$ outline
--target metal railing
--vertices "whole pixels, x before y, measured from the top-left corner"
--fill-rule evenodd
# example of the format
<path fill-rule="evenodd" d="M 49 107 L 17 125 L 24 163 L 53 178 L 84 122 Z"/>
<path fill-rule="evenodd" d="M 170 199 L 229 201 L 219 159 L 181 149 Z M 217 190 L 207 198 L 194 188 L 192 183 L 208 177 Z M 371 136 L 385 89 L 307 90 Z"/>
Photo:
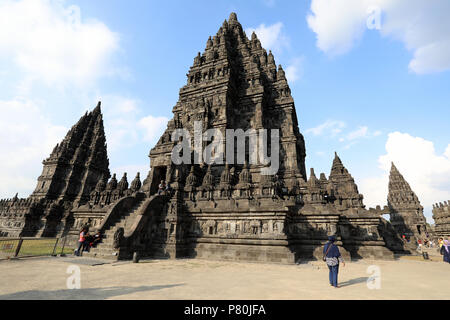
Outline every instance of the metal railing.
<path fill-rule="evenodd" d="M 33 238 L 22 237 L 18 238 L 0 238 L 0 260 L 23 257 L 44 256 L 55 256 L 59 254 L 68 254 L 73 253 L 73 249 L 71 246 L 67 246 L 68 242 L 67 237 L 55 238 Z"/>

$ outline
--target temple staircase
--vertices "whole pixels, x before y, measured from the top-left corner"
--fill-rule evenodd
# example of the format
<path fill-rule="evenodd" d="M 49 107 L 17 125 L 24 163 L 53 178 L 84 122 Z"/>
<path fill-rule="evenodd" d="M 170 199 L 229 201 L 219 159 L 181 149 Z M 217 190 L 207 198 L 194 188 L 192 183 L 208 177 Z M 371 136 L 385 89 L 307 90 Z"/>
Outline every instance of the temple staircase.
<path fill-rule="evenodd" d="M 97 244 L 95 248 L 91 248 L 89 252 L 84 252 L 83 255 L 86 256 L 100 258 L 117 260 L 117 252 L 118 250 L 114 248 L 113 244 L 114 240 L 114 235 L 117 230 L 122 227 L 125 231 L 129 228 L 131 228 L 134 222 L 136 217 L 143 208 L 145 206 L 147 198 L 143 197 L 138 199 L 134 206 L 127 212 L 122 215 L 118 218 L 113 221 L 104 229 L 103 236 L 101 242 Z"/>

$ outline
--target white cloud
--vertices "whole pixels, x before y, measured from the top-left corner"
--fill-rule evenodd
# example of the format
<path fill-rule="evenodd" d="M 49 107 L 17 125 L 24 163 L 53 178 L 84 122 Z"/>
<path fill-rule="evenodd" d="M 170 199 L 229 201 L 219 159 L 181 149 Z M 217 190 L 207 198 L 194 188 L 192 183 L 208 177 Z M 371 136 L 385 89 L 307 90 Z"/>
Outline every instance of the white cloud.
<path fill-rule="evenodd" d="M 345 123 L 341 121 L 331 120 L 326 120 L 325 122 L 321 124 L 316 127 L 312 128 L 306 130 L 305 133 L 310 133 L 314 135 L 314 136 L 329 135 L 333 136 L 333 137 L 342 132 L 342 131 L 344 127 L 345 129 L 346 125 Z"/>
<path fill-rule="evenodd" d="M 139 134 L 136 128 L 137 117 L 139 111 L 137 105 L 139 102 L 136 100 L 124 97 L 113 95 L 108 95 L 101 98 L 102 104 L 102 111 L 104 115 L 105 131 L 108 147 L 108 152 L 114 153 L 125 147 L 131 147 L 139 141 Z"/>
<path fill-rule="evenodd" d="M 42 114 L 38 104 L 30 100 L 17 98 L 7 101 L 0 101 L 0 129 L 0 166 L 0 198 L 7 197 L 12 197 L 14 192 L 19 192 L 20 196 L 27 197 L 34 189 L 37 177 L 40 175 L 42 168 L 42 160 L 48 157 L 55 145 L 61 141 L 68 129 L 60 126 L 53 125 L 50 120 Z"/>
<path fill-rule="evenodd" d="M 416 193 L 425 209 L 430 223 L 432 203 L 433 204 L 450 198 L 450 144 L 442 155 L 438 154 L 435 149 L 433 142 L 424 139 L 419 137 L 414 137 L 406 133 L 395 132 L 388 134 L 388 139 L 386 143 L 386 154 L 379 157 L 379 165 L 384 173 L 378 177 L 370 177 L 362 181 L 361 190 L 365 196 L 365 203 L 370 206 L 374 206 L 378 204 L 386 204 L 388 185 L 388 180 L 391 162 L 395 162 L 394 163 Z"/>
<path fill-rule="evenodd" d="M 357 40 L 359 40 L 364 32 L 365 26 L 366 13 L 364 1 L 358 0 L 349 0 L 345 1 L 337 0 L 312 0 L 311 5 L 311 13 L 307 15 L 307 21 L 309 28 L 313 30 L 317 36 L 317 46 L 323 51 L 333 55 L 342 54 L 348 52 Z"/>
<path fill-rule="evenodd" d="M 293 59 L 290 65 L 288 65 L 285 69 L 286 77 L 289 82 L 292 83 L 300 79 L 303 75 L 303 69 L 304 57 L 300 57 Z"/>
<path fill-rule="evenodd" d="M 107 95 L 102 98 L 102 110 L 104 114 L 105 124 L 105 128 L 108 144 L 108 150 L 113 153 L 125 148 L 130 148 L 140 143 L 145 142 L 154 143 L 162 134 L 167 126 L 168 118 L 164 117 L 153 117 L 152 115 L 142 116 L 143 111 L 140 106 L 141 101 L 135 99 L 114 95 Z"/>
<path fill-rule="evenodd" d="M 444 153 L 444 155 L 448 158 L 450 158 L 450 144 L 446 149 Z"/>
<path fill-rule="evenodd" d="M 307 129 L 305 132 L 307 134 L 311 134 L 315 136 L 327 136 L 332 138 L 336 138 L 340 143 L 346 143 L 344 149 L 349 149 L 363 139 L 368 139 L 379 136 L 383 133 L 378 130 L 373 132 L 366 126 L 360 126 L 356 129 L 347 133 L 343 131 L 347 126 L 345 122 L 336 120 L 329 119 L 324 122 L 316 127 Z"/>
<path fill-rule="evenodd" d="M 409 64 L 409 68 L 413 73 L 422 74 L 450 70 L 450 21 L 447 16 L 450 11 L 450 2 L 446 0 L 425 1 L 421 0 L 399 0 L 395 1 L 385 0 L 312 0 L 311 7 L 311 12 L 307 17 L 308 26 L 317 34 L 317 46 L 323 51 L 331 55 L 347 53 L 362 37 L 367 27 L 367 20 L 369 16 L 367 9 L 373 6 L 377 6 L 382 14 L 380 33 L 384 36 L 402 41 L 407 49 L 413 51 L 413 57 Z"/>
<path fill-rule="evenodd" d="M 350 141 L 358 139 L 367 137 L 368 135 L 368 127 L 366 126 L 361 126 L 356 130 L 351 132 L 346 135 L 346 139 Z"/>
<path fill-rule="evenodd" d="M 364 140 L 371 139 L 379 136 L 383 133 L 379 130 L 375 131 L 370 130 L 368 126 L 360 126 L 356 129 L 350 131 L 346 130 L 347 126 L 345 122 L 337 120 L 328 119 L 323 123 L 315 127 L 305 130 L 305 134 L 310 134 L 317 137 L 317 136 L 324 137 L 328 139 L 331 138 L 336 140 L 343 144 L 342 149 L 347 150 Z"/>
<path fill-rule="evenodd" d="M 279 22 L 272 25 L 267 26 L 264 24 L 262 24 L 256 28 L 249 28 L 245 30 L 246 34 L 251 35 L 254 31 L 261 42 L 261 43 L 264 48 L 268 50 L 272 50 L 275 53 L 281 53 L 284 48 L 288 48 L 290 45 L 290 39 L 286 36 L 282 30 L 283 28 L 283 22 Z"/>
<path fill-rule="evenodd" d="M 154 117 L 150 115 L 141 119 L 140 119 L 138 123 L 138 127 L 144 130 L 144 141 L 152 143 L 156 141 L 163 133 L 167 126 L 169 119 L 165 117 Z"/>
<path fill-rule="evenodd" d="M 23 92 L 32 82 L 39 81 L 51 86 L 63 86 L 70 84 L 86 87 L 100 77 L 116 71 L 111 64 L 112 55 L 119 49 L 119 37 L 101 22 L 94 20 L 82 21 L 80 8 L 76 6 L 67 6 L 63 0 L 22 0 L 18 1 L 6 0 L 0 0 L 0 57 L 9 60 L 11 65 L 24 74 L 22 82 L 19 86 Z"/>

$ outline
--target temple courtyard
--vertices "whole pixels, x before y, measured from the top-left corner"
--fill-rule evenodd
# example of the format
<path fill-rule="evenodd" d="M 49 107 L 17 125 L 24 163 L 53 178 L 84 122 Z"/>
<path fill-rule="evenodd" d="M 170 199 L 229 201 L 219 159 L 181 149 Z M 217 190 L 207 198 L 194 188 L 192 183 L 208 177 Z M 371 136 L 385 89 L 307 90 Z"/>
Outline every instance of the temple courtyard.
<path fill-rule="evenodd" d="M 424 260 L 422 256 L 407 256 L 399 257 L 394 261 L 382 261 L 364 260 L 348 263 L 340 269 L 339 280 L 341 288 L 336 289 L 328 285 L 328 271 L 326 265 L 320 261 L 290 265 L 264 264 L 237 262 L 200 260 L 142 260 L 137 264 L 130 261 L 115 262 L 82 257 L 47 257 L 0 261 L 0 300 L 15 299 L 162 299 L 261 299 L 265 300 L 294 299 L 449 299 L 450 280 L 448 276 L 450 265 L 442 262 L 440 256 L 434 254 L 430 260 Z M 368 282 L 369 277 L 376 278 Z"/>

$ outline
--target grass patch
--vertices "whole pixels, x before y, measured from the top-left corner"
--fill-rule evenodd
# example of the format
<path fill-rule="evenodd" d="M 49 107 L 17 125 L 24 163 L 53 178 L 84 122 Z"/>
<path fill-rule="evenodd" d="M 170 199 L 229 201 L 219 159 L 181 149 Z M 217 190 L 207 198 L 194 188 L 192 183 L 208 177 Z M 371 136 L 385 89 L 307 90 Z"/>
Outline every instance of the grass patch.
<path fill-rule="evenodd" d="M 61 240 L 58 241 L 56 248 L 55 249 L 56 239 L 35 239 L 24 239 L 17 257 L 32 256 L 43 256 L 55 254 L 73 254 L 74 250 L 71 246 L 65 246 L 63 250 L 62 246 L 64 242 Z M 0 243 L 0 257 L 14 257 L 16 251 L 19 244 L 19 240 L 2 240 Z"/>

